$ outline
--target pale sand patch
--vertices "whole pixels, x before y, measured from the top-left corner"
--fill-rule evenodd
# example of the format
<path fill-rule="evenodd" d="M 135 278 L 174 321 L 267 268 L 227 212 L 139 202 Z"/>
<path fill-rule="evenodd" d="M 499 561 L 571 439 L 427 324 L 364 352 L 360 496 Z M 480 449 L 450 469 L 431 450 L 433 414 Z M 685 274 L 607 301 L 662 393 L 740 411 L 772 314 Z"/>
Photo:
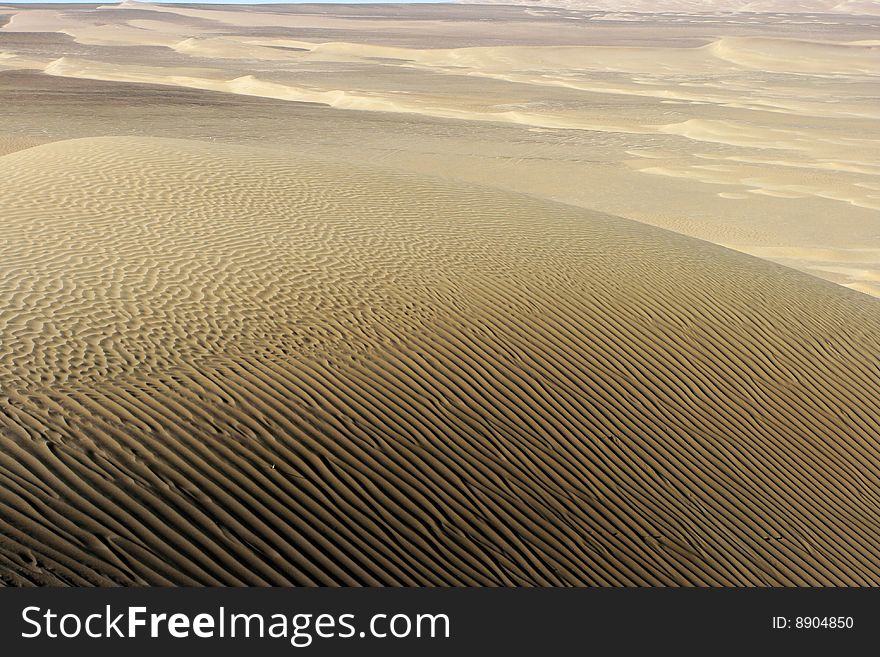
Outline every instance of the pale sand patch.
<path fill-rule="evenodd" d="M 716 0 L 708 3 L 704 0 L 493 0 L 459 0 L 464 3 L 532 5 L 590 11 L 606 11 L 609 15 L 595 17 L 596 19 L 615 20 L 644 20 L 646 15 L 657 14 L 680 14 L 684 16 L 722 15 L 726 16 L 742 12 L 745 16 L 763 13 L 774 13 L 796 15 L 815 13 L 830 15 L 880 15 L 880 9 L 874 0 Z"/>

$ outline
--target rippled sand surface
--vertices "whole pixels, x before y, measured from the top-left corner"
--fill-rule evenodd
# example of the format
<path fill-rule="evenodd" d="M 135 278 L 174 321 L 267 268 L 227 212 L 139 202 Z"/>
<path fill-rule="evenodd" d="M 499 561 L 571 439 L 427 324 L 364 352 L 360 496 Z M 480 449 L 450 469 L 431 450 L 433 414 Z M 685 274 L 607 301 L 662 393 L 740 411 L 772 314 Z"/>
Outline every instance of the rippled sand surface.
<path fill-rule="evenodd" d="M 411 121 L 458 120 L 458 139 L 446 139 L 439 154 L 422 141 L 389 154 L 366 148 L 352 155 L 536 195 L 639 220 L 778 261 L 871 294 L 880 294 L 877 221 L 880 214 L 880 40 L 880 17 L 865 3 L 802 2 L 798 7 L 752 3 L 740 14 L 734 1 L 711 13 L 685 1 L 669 0 L 660 15 L 615 11 L 582 1 L 587 10 L 477 6 L 231 8 L 126 4 L 74 10 L 50 6 L 11 12 L 0 34 L 0 70 L 35 70 L 66 78 L 156 84 L 320 105 L 337 110 L 396 113 L 405 141 Z M 494 150 L 492 136 L 507 123 L 512 126 Z"/>
<path fill-rule="evenodd" d="M 6 584 L 859 585 L 880 583 L 880 361 L 880 289 L 876 107 L 877 52 L 869 16 L 748 15 L 635 18 L 572 10 L 472 6 L 227 8 L 127 6 L 0 9 L 0 314 L 0 576 Z"/>

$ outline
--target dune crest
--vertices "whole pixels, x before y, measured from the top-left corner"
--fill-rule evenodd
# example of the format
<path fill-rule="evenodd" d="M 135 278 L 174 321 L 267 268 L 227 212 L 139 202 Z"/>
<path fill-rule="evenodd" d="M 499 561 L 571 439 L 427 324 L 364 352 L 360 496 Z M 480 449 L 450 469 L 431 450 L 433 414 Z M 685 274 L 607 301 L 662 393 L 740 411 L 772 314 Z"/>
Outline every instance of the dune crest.
<path fill-rule="evenodd" d="M 724 37 L 707 46 L 711 53 L 720 59 L 742 66 L 759 70 L 792 74 L 823 75 L 873 75 L 880 69 L 880 46 L 868 43 L 828 43 L 791 39 L 775 39 L 748 37 Z"/>
<path fill-rule="evenodd" d="M 0 204 L 5 210 L 0 251 L 0 569 L 7 584 L 877 584 L 880 580 L 880 459 L 876 438 L 880 431 L 880 302 L 754 258 L 637 223 L 523 196 L 432 178 L 371 170 L 262 149 L 153 138 L 115 137 L 55 142 L 0 156 Z"/>
<path fill-rule="evenodd" d="M 450 169 L 470 182 L 492 183 L 507 189 L 528 185 L 530 193 L 659 225 L 752 254 L 790 246 L 806 252 L 820 244 L 850 250 L 879 243 L 870 227 L 878 208 L 878 107 L 874 97 L 880 65 L 872 21 L 811 13 L 734 14 L 690 19 L 674 14 L 609 14 L 529 8 L 377 7 L 326 9 L 305 6 L 224 8 L 159 6 L 73 11 L 19 9 L 2 30 L 17 36 L 53 33 L 63 47 L 10 49 L 0 56 L 1 71 L 37 70 L 68 79 L 154 85 L 322 105 L 329 114 L 348 111 L 395 114 L 402 124 L 457 121 L 462 134 L 494 131 L 499 123 L 549 135 L 539 150 L 562 150 L 556 131 L 580 131 L 563 140 L 595 146 L 552 155 L 536 154 L 549 168 L 510 176 L 492 166 L 456 166 L 439 162 L 430 173 Z M 834 274 L 822 261 L 779 261 L 850 287 L 870 291 L 880 262 Z M 591 166 L 589 176 L 602 172 L 602 180 L 583 185 L 576 162 L 593 160 L 592 152 L 616 165 L 614 176 Z M 482 13 L 502 22 L 507 40 L 488 39 Z M 527 152 L 513 158 L 515 168 L 533 168 L 536 157 Z M 629 198 L 634 184 L 651 198 Z M 839 217 L 840 230 L 828 225 L 827 216 Z M 414 163 L 398 150 L 404 169 Z M 758 225 L 755 217 L 781 218 Z"/>

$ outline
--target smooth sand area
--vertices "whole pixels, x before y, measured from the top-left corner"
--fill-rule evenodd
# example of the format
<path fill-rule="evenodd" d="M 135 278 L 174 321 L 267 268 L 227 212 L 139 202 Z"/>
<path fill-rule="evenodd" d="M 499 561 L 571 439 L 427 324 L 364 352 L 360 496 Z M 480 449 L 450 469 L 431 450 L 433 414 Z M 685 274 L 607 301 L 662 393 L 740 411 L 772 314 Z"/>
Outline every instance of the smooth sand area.
<path fill-rule="evenodd" d="M 622 20 L 576 11 L 474 6 L 223 8 L 131 6 L 15 9 L 0 12 L 0 279 L 0 577 L 5 584 L 880 585 L 880 305 L 880 258 L 876 54 L 870 18 L 787 16 Z"/>

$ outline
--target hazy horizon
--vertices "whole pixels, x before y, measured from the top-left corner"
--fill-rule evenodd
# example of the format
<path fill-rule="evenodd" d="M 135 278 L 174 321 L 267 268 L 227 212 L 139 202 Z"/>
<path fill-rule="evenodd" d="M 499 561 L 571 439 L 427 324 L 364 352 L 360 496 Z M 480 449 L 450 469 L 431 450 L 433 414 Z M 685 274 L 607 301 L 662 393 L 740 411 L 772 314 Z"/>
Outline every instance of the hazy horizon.
<path fill-rule="evenodd" d="M 341 2 L 334 0 L 253 0 L 247 3 L 234 0 L 204 0 L 200 2 L 191 2 L 187 0 L 164 0 L 156 3 L 138 0 L 116 0 L 109 2 L 95 2 L 91 0 L 68 0 L 64 2 L 42 2 L 38 0 L 19 0 L 18 2 L 0 3 L 0 7 L 12 7 L 34 5 L 114 5 L 130 3 L 159 5 L 168 4 L 244 6 L 255 5 L 388 5 L 431 4 L 505 6 L 531 7 L 538 10 L 595 12 L 609 14 L 675 14 L 679 15 L 758 14 L 810 14 L 856 16 L 875 16 L 880 14 L 880 4 L 874 0 L 633 0 L 386 0 L 377 2 L 373 0 L 348 0 Z"/>
<path fill-rule="evenodd" d="M 140 4 L 181 4 L 204 5 L 212 4 L 225 5 L 251 5 L 274 4 L 284 5 L 291 4 L 338 4 L 342 5 L 353 4 L 374 4 L 378 5 L 387 4 L 458 4 L 447 0 L 386 0 L 382 2 L 375 2 L 371 0 L 347 0 L 343 2 L 338 2 L 334 0 L 254 0 L 247 2 L 240 2 L 233 0 L 207 0 L 196 2 L 191 2 L 187 0 L 163 0 L 159 2 L 144 2 Z M 21 0 L 17 2 L 0 3 L 0 7 L 7 6 L 28 5 L 32 4 L 45 5 L 56 4 L 60 5 L 75 4 L 96 4 L 100 5 L 123 4 L 122 0 L 115 0 L 108 2 L 95 2 L 91 0 L 68 0 L 61 2 L 45 2 L 38 0 Z"/>
<path fill-rule="evenodd" d="M 0 6 L 88 4 L 107 5 L 136 2 L 141 4 L 246 5 L 276 4 L 281 5 L 315 4 L 354 5 L 422 4 L 474 4 L 520 6 L 529 6 L 540 8 L 606 12 L 643 13 L 680 13 L 684 14 L 725 13 L 780 13 L 784 14 L 807 13 L 865 15 L 876 15 L 880 10 L 880 4 L 872 0 L 642 0 L 380 0 L 254 0 L 243 2 L 236 0 L 204 0 L 193 2 L 189 0 L 162 0 L 158 2 L 150 2 L 146 0 L 115 0 L 108 2 L 96 2 L 92 0 L 67 0 L 60 2 L 44 2 L 40 0 L 19 0 L 15 2 L 0 2 Z"/>

